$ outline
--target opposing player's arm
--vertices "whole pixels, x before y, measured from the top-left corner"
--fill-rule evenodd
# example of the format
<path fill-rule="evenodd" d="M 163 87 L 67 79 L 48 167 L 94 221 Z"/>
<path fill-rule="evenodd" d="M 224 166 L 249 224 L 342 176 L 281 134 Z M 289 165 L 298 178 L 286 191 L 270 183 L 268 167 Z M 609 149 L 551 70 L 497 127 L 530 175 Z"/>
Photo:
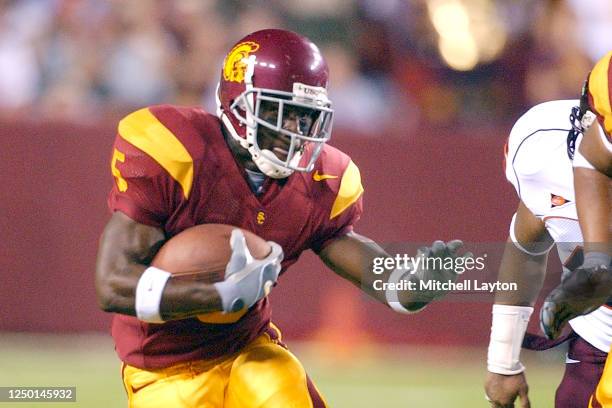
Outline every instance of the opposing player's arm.
<path fill-rule="evenodd" d="M 601 134 L 601 128 L 594 124 L 585 133 L 574 160 L 574 182 L 577 210 L 585 245 L 585 252 L 608 252 L 609 248 L 605 248 L 605 244 L 610 242 L 610 211 L 611 207 L 610 198 L 610 192 L 612 172 L 612 151 L 607 148 Z"/>
<path fill-rule="evenodd" d="M 612 177 L 612 149 L 609 145 L 611 144 L 606 139 L 605 133 L 601 127 L 594 124 L 585 131 L 578 149 L 578 156 L 574 158 L 578 160 L 578 165 L 580 168 L 581 156 L 589 163 L 591 163 L 585 167 L 593 167 L 593 169 L 609 177 Z"/>
<path fill-rule="evenodd" d="M 585 252 L 609 252 L 610 232 L 611 221 L 610 214 L 611 207 L 610 194 L 611 181 L 609 177 L 595 170 L 584 168 L 574 168 L 574 178 L 576 197 L 576 204 L 578 216 L 585 246 Z"/>
<path fill-rule="evenodd" d="M 498 291 L 495 296 L 495 304 L 523 306 L 533 306 L 542 286 L 545 275 L 548 253 L 554 242 L 552 238 L 548 233 L 543 222 L 532 213 L 524 204 L 520 202 L 511 226 L 510 235 L 503 254 L 498 275 L 499 282 L 517 283 L 518 291 Z"/>
<path fill-rule="evenodd" d="M 517 291 L 498 291 L 496 295 L 492 313 L 493 317 L 487 362 L 488 372 L 485 382 L 485 392 L 492 406 L 512 406 L 516 398 L 520 396 L 522 407 L 529 407 L 528 389 L 523 366 L 519 361 L 521 347 L 529 319 L 533 311 L 533 306 L 542 286 L 545 274 L 548 253 L 554 241 L 547 231 L 543 222 L 532 213 L 521 201 L 510 227 L 510 235 L 503 254 L 497 281 L 517 284 Z"/>
<path fill-rule="evenodd" d="M 157 251 L 165 241 L 164 233 L 161 229 L 136 222 L 118 210 L 112 216 L 105 228 L 100 241 L 96 269 L 96 288 L 99 305 L 104 311 L 136 316 L 136 290 L 138 283 Z M 222 303 L 218 293 L 213 285 L 191 280 L 169 279 L 163 288 L 159 310 L 162 320 L 168 320 L 184 318 L 207 312 L 222 310 Z"/>

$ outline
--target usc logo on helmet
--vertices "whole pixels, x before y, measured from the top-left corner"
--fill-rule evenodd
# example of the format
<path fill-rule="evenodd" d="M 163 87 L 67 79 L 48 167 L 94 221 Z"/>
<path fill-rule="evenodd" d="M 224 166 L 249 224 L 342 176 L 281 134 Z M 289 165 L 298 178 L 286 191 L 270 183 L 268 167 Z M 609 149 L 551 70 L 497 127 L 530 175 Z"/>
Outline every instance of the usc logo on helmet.
<path fill-rule="evenodd" d="M 259 49 L 259 44 L 251 41 L 248 41 L 237 44 L 228 54 L 224 63 L 223 76 L 226 81 L 235 82 L 239 83 L 244 81 L 245 73 L 247 65 L 243 60 L 249 56 L 252 53 Z"/>

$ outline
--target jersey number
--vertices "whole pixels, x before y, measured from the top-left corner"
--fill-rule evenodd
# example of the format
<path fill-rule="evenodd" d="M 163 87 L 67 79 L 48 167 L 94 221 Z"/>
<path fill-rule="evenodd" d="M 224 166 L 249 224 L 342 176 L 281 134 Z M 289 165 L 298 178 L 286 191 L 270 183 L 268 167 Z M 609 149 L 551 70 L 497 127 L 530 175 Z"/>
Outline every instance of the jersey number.
<path fill-rule="evenodd" d="M 113 154 L 112 158 L 111 167 L 112 174 L 115 178 L 117 186 L 120 192 L 125 192 L 128 187 L 127 182 L 122 176 L 117 166 L 117 161 L 124 163 L 125 159 L 125 154 L 121 152 L 115 148 Z"/>

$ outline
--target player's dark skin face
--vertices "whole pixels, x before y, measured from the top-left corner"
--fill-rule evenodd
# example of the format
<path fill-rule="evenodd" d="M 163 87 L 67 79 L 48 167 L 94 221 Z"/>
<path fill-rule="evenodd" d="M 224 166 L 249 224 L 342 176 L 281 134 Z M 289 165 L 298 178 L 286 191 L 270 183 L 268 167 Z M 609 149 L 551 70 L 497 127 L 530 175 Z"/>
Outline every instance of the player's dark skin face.
<path fill-rule="evenodd" d="M 270 150 L 281 160 L 286 160 L 291 141 L 290 137 L 263 126 L 258 126 L 258 134 L 257 132 L 258 143 L 261 150 Z M 282 125 L 284 129 L 303 135 L 308 135 L 314 122 L 313 114 L 311 110 L 297 107 L 286 106 Z M 237 160 L 242 166 L 251 171 L 260 171 L 250 157 L 250 153 L 231 137 L 226 137 L 229 146 Z M 276 125 L 278 116 L 278 104 L 262 100 L 260 110 L 260 118 L 269 123 Z M 299 144 L 296 148 L 300 148 Z"/>

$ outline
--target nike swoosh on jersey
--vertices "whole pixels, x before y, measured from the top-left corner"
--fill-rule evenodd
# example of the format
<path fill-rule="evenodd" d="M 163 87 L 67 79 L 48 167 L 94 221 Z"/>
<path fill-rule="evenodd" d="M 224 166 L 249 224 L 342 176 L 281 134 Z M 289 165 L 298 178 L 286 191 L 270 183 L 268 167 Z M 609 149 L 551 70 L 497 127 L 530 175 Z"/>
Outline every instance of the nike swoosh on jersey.
<path fill-rule="evenodd" d="M 132 393 L 134 394 L 146 387 L 154 383 L 155 381 L 154 379 L 153 381 L 149 381 L 142 385 L 137 386 L 131 385 L 130 388 L 132 389 Z"/>
<path fill-rule="evenodd" d="M 319 174 L 318 170 L 316 170 L 313 175 L 313 180 L 316 181 L 322 181 L 328 179 L 333 179 L 338 178 L 338 176 L 332 175 L 323 174 Z"/>

